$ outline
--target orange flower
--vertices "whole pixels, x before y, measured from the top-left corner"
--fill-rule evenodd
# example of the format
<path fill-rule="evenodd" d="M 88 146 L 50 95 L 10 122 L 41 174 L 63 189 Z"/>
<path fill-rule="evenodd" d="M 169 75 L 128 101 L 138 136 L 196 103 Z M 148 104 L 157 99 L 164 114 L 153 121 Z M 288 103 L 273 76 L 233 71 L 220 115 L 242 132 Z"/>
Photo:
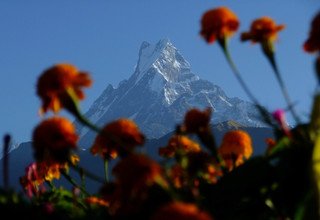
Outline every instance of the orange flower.
<path fill-rule="evenodd" d="M 193 177 L 200 178 L 210 183 L 215 183 L 219 180 L 217 179 L 222 176 L 222 173 L 219 167 L 215 162 L 214 158 L 206 152 L 200 151 L 198 152 L 192 152 L 187 155 L 188 159 L 188 163 L 187 170 L 189 175 Z"/>
<path fill-rule="evenodd" d="M 184 175 L 184 170 L 181 166 L 180 164 L 176 164 L 172 166 L 169 171 L 168 174 L 173 184 L 176 188 L 181 188 L 184 184 L 184 179 L 185 173 Z"/>
<path fill-rule="evenodd" d="M 85 202 L 92 205 L 97 205 L 105 207 L 108 207 L 109 205 L 109 203 L 103 199 L 99 198 L 95 196 L 92 196 L 85 198 Z"/>
<path fill-rule="evenodd" d="M 78 136 L 72 123 L 68 120 L 64 118 L 60 117 L 52 117 L 54 118 L 47 119 L 41 122 L 35 129 L 33 133 L 33 147 L 35 151 L 35 156 L 38 161 L 45 161 L 49 163 L 53 162 L 54 163 L 56 162 L 61 163 L 68 162 L 70 158 L 70 153 L 71 149 L 77 149 L 77 144 Z"/>
<path fill-rule="evenodd" d="M 39 113 L 45 113 L 50 109 L 55 112 L 57 112 L 66 105 L 70 98 L 70 94 L 67 94 L 71 91 L 74 97 L 72 97 L 80 100 L 84 98 L 84 94 L 81 89 L 81 87 L 90 87 L 92 82 L 87 73 L 78 71 L 77 68 L 72 65 L 68 64 L 58 64 L 46 70 L 45 70 L 39 78 L 37 84 L 37 94 L 42 100 L 42 106 Z"/>
<path fill-rule="evenodd" d="M 304 49 L 305 51 L 310 53 L 318 51 L 320 51 L 320 11 L 314 18 L 311 24 L 311 28 L 310 32 L 309 37 L 304 44 Z"/>
<path fill-rule="evenodd" d="M 162 156 L 167 157 L 171 157 L 175 156 L 176 152 L 186 153 L 191 152 L 197 152 L 201 150 L 201 149 L 200 145 L 192 140 L 185 136 L 179 135 L 175 135 L 171 137 L 167 146 L 165 147 L 159 148 L 159 155 Z"/>
<path fill-rule="evenodd" d="M 209 128 L 209 124 L 211 115 L 211 110 L 212 109 L 208 108 L 203 111 L 201 111 L 197 109 L 192 109 L 187 112 L 184 119 L 184 124 L 183 128 L 184 128 L 186 132 L 191 133 L 196 133 L 207 130 Z"/>
<path fill-rule="evenodd" d="M 162 174 L 162 167 L 158 163 L 144 155 L 138 155 L 132 154 L 125 158 L 120 161 L 113 169 L 113 173 L 115 176 L 118 183 L 123 186 L 128 190 L 132 192 L 143 190 L 147 187 L 156 183 L 162 183 L 158 181 L 163 181 Z"/>
<path fill-rule="evenodd" d="M 223 138 L 222 143 L 219 149 L 218 150 L 219 153 L 225 161 L 226 165 L 229 170 L 232 170 L 234 166 L 238 166 L 242 164 L 244 162 L 244 158 L 248 159 L 252 154 L 253 152 L 252 143 L 250 135 L 246 132 L 241 130 L 233 130 L 235 131 L 230 131 L 225 134 Z"/>
<path fill-rule="evenodd" d="M 171 202 L 159 208 L 156 212 L 151 218 L 151 220 L 175 220 L 179 219 L 190 220 L 212 220 L 213 218 L 206 212 L 199 209 L 196 205 L 191 203 L 177 202 Z"/>
<path fill-rule="evenodd" d="M 224 7 L 220 7 L 218 8 L 212 9 L 204 13 L 201 20 L 201 29 L 200 33 L 202 37 L 206 40 L 207 43 L 213 43 L 216 39 L 221 40 L 226 39 L 224 38 L 230 37 L 237 31 L 239 26 L 239 22 L 237 16 L 228 8 Z"/>
<path fill-rule="evenodd" d="M 272 42 L 276 40 L 277 38 L 277 32 L 283 30 L 285 26 L 283 25 L 276 25 L 276 24 L 272 18 L 268 17 L 265 16 L 255 20 L 254 21 L 251 25 L 250 31 L 242 33 L 241 38 L 242 42 L 243 41 L 251 40 L 254 44 L 258 42 L 262 43 L 266 41 Z"/>
<path fill-rule="evenodd" d="M 125 154 L 131 152 L 135 146 L 144 144 L 144 136 L 139 130 L 136 124 L 132 120 L 126 119 L 120 119 L 106 125 L 103 129 L 101 133 L 97 136 L 93 145 L 91 149 L 92 154 L 96 155 L 97 154 L 101 155 L 105 159 L 116 158 L 120 154 Z"/>

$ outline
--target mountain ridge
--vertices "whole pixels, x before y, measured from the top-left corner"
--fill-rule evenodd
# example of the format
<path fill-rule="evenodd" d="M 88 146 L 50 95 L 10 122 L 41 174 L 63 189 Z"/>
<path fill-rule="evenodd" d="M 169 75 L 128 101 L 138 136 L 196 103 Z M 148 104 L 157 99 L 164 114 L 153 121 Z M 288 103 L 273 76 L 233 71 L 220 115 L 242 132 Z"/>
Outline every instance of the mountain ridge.
<path fill-rule="evenodd" d="M 266 126 L 260 118 L 259 113 L 253 104 L 235 97 L 229 98 L 221 88 L 206 80 L 202 79 L 192 72 L 190 63 L 185 59 L 177 48 L 167 39 L 161 39 L 157 44 L 153 45 L 147 42 L 143 42 L 140 47 L 137 64 L 133 74 L 126 80 L 121 81 L 117 87 L 113 87 L 110 83 L 85 114 L 89 120 L 101 127 L 107 123 L 122 117 L 131 119 L 135 121 L 145 135 L 150 138 L 158 138 L 174 130 L 177 123 L 181 122 L 186 112 L 192 108 L 196 108 L 203 109 L 209 107 L 213 110 L 211 123 L 217 123 L 230 120 L 235 121 L 245 126 L 262 127 Z M 90 146 L 96 135 L 78 122 L 74 122 L 81 136 L 80 143 L 85 147 Z"/>

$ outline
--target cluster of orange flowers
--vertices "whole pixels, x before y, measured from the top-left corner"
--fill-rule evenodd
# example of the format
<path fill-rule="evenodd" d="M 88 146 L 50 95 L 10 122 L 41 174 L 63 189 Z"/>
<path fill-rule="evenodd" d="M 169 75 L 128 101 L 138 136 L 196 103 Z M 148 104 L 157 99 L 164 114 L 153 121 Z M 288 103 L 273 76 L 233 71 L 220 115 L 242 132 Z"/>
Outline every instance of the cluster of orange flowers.
<path fill-rule="evenodd" d="M 252 141 L 248 133 L 242 130 L 235 130 L 226 133 L 220 146 L 216 146 L 215 140 L 210 127 L 211 110 L 192 109 L 186 113 L 184 120 L 166 146 L 159 148 L 159 155 L 168 159 L 169 163 L 165 166 L 143 154 L 135 152 L 136 147 L 144 144 L 145 138 L 135 123 L 128 119 L 122 118 L 109 123 L 102 128 L 98 128 L 93 126 L 82 117 L 77 103 L 85 97 L 81 87 L 89 87 L 92 82 L 88 73 L 80 71 L 71 64 L 58 64 L 42 72 L 37 84 L 37 93 L 42 101 L 41 114 L 51 110 L 56 113 L 63 108 L 69 111 L 80 121 L 97 131 L 97 136 L 90 150 L 93 155 L 99 155 L 106 164 L 110 160 L 119 159 L 111 171 L 115 178 L 111 181 L 106 180 L 100 190 L 98 195 L 90 195 L 86 193 L 85 203 L 99 205 L 107 210 L 109 216 L 117 218 L 123 218 L 138 214 L 149 203 L 160 207 L 150 207 L 149 214 L 153 220 L 166 219 L 177 219 L 208 220 L 213 218 L 209 212 L 199 207 L 196 201 L 206 196 L 200 195 L 199 186 L 204 182 L 208 184 L 216 184 L 221 178 L 246 162 L 253 154 Z M 36 161 L 27 168 L 25 176 L 20 178 L 22 185 L 30 197 L 39 197 L 44 193 L 45 189 L 43 184 L 60 178 L 60 174 L 68 175 L 69 166 L 76 167 L 79 159 L 75 155 L 79 137 L 73 124 L 67 119 L 56 115 L 50 118 L 44 119 L 33 131 L 33 148 Z M 222 7 L 207 11 L 201 21 L 202 28 L 200 33 L 208 43 L 213 43 L 216 39 L 221 45 L 238 30 L 239 21 L 236 15 L 228 8 Z M 277 38 L 277 33 L 283 29 L 284 25 L 277 25 L 270 17 L 262 17 L 253 22 L 249 31 L 241 34 L 241 40 L 261 43 L 263 49 L 266 54 L 274 52 L 273 43 Z M 312 28 L 309 38 L 304 45 L 306 52 L 320 52 L 320 14 L 318 14 L 312 23 Z M 157 198 L 150 196 L 154 191 L 165 194 Z M 202 144 L 192 139 L 190 135 L 196 135 Z M 276 145 L 272 140 L 268 140 L 269 146 Z M 320 66 L 318 55 L 317 68 Z M 179 195 L 184 191 L 187 195 Z"/>

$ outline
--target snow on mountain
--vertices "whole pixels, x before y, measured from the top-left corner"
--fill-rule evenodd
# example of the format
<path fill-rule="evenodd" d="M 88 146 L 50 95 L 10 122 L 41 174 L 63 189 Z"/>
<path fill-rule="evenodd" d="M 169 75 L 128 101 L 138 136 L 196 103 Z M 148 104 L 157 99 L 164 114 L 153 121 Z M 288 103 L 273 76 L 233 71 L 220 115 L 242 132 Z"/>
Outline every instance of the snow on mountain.
<path fill-rule="evenodd" d="M 107 123 L 116 119 L 123 117 L 129 118 L 135 121 L 147 138 L 158 138 L 174 130 L 176 125 L 182 122 L 184 116 L 188 109 L 195 107 L 202 109 L 209 107 L 213 108 L 212 121 L 215 124 L 221 122 L 230 120 L 235 121 L 245 126 L 252 126 L 257 127 L 266 126 L 260 119 L 259 114 L 252 103 L 235 98 L 229 98 L 220 87 L 208 81 L 201 79 L 191 71 L 191 67 L 178 50 L 168 39 L 164 39 L 153 45 L 144 41 L 140 47 L 138 61 L 134 72 L 130 78 L 119 83 L 116 89 L 110 84 L 93 104 L 85 115 L 94 123 L 101 127 Z M 95 134 L 76 122 L 77 128 L 81 135 L 80 145 L 87 147 L 91 145 Z"/>

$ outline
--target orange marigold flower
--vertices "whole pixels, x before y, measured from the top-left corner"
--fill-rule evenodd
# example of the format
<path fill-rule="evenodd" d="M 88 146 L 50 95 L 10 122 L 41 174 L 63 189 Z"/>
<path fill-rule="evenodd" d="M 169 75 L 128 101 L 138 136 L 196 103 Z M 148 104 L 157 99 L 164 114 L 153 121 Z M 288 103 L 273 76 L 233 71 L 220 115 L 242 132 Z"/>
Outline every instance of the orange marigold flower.
<path fill-rule="evenodd" d="M 241 34 L 241 40 L 244 41 L 250 40 L 254 43 L 258 42 L 262 43 L 266 41 L 272 42 L 276 40 L 277 38 L 277 32 L 278 32 L 284 29 L 286 27 L 283 25 L 276 25 L 276 24 L 272 18 L 264 16 L 255 20 L 254 20 L 252 24 L 249 32 L 245 32 Z"/>
<path fill-rule="evenodd" d="M 181 188 L 184 184 L 184 179 L 185 173 L 184 175 L 184 170 L 181 166 L 180 164 L 176 164 L 172 166 L 168 172 L 170 179 L 173 183 L 173 185 L 177 188 Z"/>
<path fill-rule="evenodd" d="M 314 18 L 312 21 L 311 25 L 311 29 L 309 35 L 309 37 L 305 42 L 303 46 L 305 51 L 311 53 L 318 51 L 320 51 L 320 11 Z"/>
<path fill-rule="evenodd" d="M 60 117 L 55 117 L 44 120 L 34 129 L 33 136 L 33 146 L 35 153 L 35 158 L 39 161 L 45 161 L 49 163 L 53 162 L 64 163 L 69 161 L 70 157 L 71 150 L 77 148 L 78 134 L 77 136 L 76 131 L 74 125 L 68 120 L 64 118 Z"/>
<path fill-rule="evenodd" d="M 229 8 L 225 7 L 220 7 L 213 9 L 209 10 L 203 14 L 201 21 L 201 29 L 200 33 L 202 37 L 206 40 L 207 43 L 213 43 L 216 39 L 221 40 L 232 36 L 238 29 L 239 25 L 239 21 L 237 17 Z"/>
<path fill-rule="evenodd" d="M 187 155 L 188 160 L 188 164 L 187 169 L 189 175 L 195 177 L 205 180 L 210 183 L 215 183 L 219 180 L 217 179 L 222 176 L 222 172 L 212 156 L 206 152 L 202 151 L 198 151 L 200 152 L 192 152 Z"/>
<path fill-rule="evenodd" d="M 195 152 L 201 151 L 201 149 L 200 145 L 192 140 L 186 136 L 179 135 L 175 135 L 171 137 L 167 146 L 159 148 L 159 154 L 160 156 L 169 157 L 173 157 L 178 151 L 182 153 Z"/>
<path fill-rule="evenodd" d="M 230 131 L 225 134 L 223 138 L 222 143 L 219 149 L 218 150 L 219 154 L 221 155 L 225 162 L 227 167 L 230 170 L 232 170 L 234 166 L 238 166 L 242 164 L 244 162 L 244 158 L 248 159 L 252 154 L 253 152 L 252 143 L 250 135 L 245 131 L 241 130 L 233 130 L 235 131 Z"/>
<path fill-rule="evenodd" d="M 151 218 L 151 220 L 165 220 L 163 219 L 170 220 L 184 219 L 187 220 L 210 220 L 214 219 L 206 212 L 201 210 L 197 207 L 197 205 L 191 203 L 177 202 L 171 202 L 159 208 L 156 212 Z"/>
<path fill-rule="evenodd" d="M 95 196 L 91 196 L 86 198 L 85 197 L 85 202 L 92 205 L 97 205 L 105 207 L 108 207 L 109 205 L 109 203 L 103 199 L 101 198 L 99 198 Z"/>
<path fill-rule="evenodd" d="M 105 126 L 100 134 L 97 136 L 93 145 L 91 148 L 91 153 L 95 155 L 97 154 L 101 155 L 105 159 L 113 159 L 119 155 L 125 154 L 132 151 L 137 145 L 143 145 L 145 139 L 143 134 L 139 130 L 138 126 L 131 120 L 123 118 L 110 123 Z"/>
<path fill-rule="evenodd" d="M 55 112 L 58 112 L 65 104 L 67 102 L 66 97 L 68 97 L 68 90 L 72 90 L 74 94 L 75 98 L 80 100 L 84 98 L 84 94 L 80 87 L 90 87 L 92 82 L 87 73 L 78 71 L 78 70 L 75 66 L 68 64 L 58 64 L 44 71 L 39 78 L 37 84 L 37 94 L 42 100 L 42 106 L 39 113 L 45 113 L 50 109 Z"/>
<path fill-rule="evenodd" d="M 143 190 L 144 188 L 154 184 L 155 183 L 163 183 L 164 179 L 162 177 L 163 171 L 161 166 L 155 161 L 151 159 L 144 155 L 139 155 L 133 154 L 123 159 L 114 167 L 112 172 L 115 176 L 118 183 L 124 186 L 131 191 Z"/>
<path fill-rule="evenodd" d="M 207 130 L 209 128 L 209 124 L 211 115 L 211 110 L 212 109 L 208 108 L 203 111 L 199 111 L 201 110 L 195 108 L 190 110 L 186 113 L 184 120 L 184 124 L 183 127 L 187 133 L 196 133 Z"/>

